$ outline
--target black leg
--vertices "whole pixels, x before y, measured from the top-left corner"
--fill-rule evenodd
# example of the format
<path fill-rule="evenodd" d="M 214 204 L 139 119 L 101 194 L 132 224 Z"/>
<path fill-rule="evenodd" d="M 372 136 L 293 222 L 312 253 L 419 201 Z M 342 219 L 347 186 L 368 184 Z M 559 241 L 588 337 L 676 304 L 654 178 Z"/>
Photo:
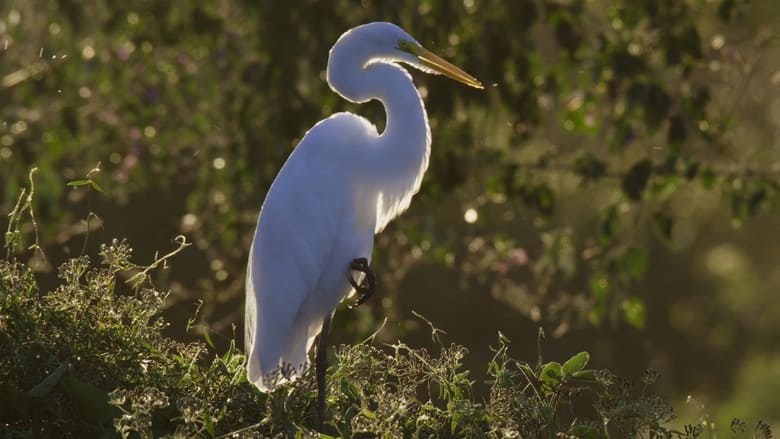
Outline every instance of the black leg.
<path fill-rule="evenodd" d="M 324 320 L 322 326 L 318 341 L 316 359 L 315 358 L 316 368 L 316 373 L 318 392 L 318 430 L 324 434 L 324 429 L 326 410 L 327 389 L 326 388 L 326 372 L 328 364 L 327 357 L 328 337 L 332 315 L 328 314 Z"/>
<path fill-rule="evenodd" d="M 354 259 L 350 265 L 348 275 L 348 280 L 358 293 L 358 301 L 350 307 L 352 308 L 356 307 L 363 303 L 375 293 L 375 275 L 373 271 L 370 267 L 366 258 L 363 257 Z M 364 273 L 365 277 L 359 285 L 352 276 L 351 271 L 356 271 Z"/>

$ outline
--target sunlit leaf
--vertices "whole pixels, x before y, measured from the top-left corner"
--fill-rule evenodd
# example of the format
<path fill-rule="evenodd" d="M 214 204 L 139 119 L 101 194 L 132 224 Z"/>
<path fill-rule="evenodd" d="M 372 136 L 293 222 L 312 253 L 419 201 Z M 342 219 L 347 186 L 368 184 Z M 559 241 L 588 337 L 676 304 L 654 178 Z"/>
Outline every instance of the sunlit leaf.
<path fill-rule="evenodd" d="M 589 352 L 580 352 L 563 363 L 562 367 L 562 371 L 563 375 L 568 376 L 581 371 L 585 368 L 589 361 L 590 357 Z"/>
<path fill-rule="evenodd" d="M 562 371 L 562 367 L 559 363 L 555 362 L 551 362 L 544 365 L 541 372 L 540 377 L 544 383 L 552 387 L 557 386 L 560 382 L 563 375 Z"/>
<path fill-rule="evenodd" d="M 68 186 L 77 187 L 87 185 L 89 185 L 91 180 L 75 180 L 67 183 Z"/>

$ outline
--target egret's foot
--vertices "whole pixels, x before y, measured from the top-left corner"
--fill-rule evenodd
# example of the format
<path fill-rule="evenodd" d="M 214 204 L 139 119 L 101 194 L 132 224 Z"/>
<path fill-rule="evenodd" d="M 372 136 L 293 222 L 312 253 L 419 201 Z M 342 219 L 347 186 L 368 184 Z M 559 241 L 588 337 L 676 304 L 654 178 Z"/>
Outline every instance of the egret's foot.
<path fill-rule="evenodd" d="M 358 293 L 358 299 L 356 303 L 349 308 L 354 308 L 365 302 L 375 291 L 375 276 L 373 271 L 370 267 L 366 258 L 362 257 L 353 260 L 349 267 L 348 280 Z M 359 285 L 352 276 L 351 271 L 356 271 L 364 273 L 365 277 Z"/>

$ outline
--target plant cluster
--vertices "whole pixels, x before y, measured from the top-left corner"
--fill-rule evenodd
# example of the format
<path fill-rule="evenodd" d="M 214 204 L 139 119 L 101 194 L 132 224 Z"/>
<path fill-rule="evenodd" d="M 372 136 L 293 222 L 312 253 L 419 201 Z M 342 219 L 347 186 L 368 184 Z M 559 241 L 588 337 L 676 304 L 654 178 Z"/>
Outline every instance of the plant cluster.
<path fill-rule="evenodd" d="M 316 385 L 313 371 L 267 395 L 259 392 L 246 379 L 243 355 L 233 342 L 225 353 L 217 356 L 205 343 L 179 343 L 163 335 L 168 325 L 161 316 L 166 295 L 146 282 L 132 282 L 129 274 L 147 269 L 131 262 L 132 250 L 125 241 L 115 241 L 101 247 L 99 265 L 86 256 L 73 257 L 59 267 L 60 284 L 50 292 L 41 292 L 30 267 L 12 258 L 0 259 L 0 408 L 0 421 L 4 437 L 261 437 L 312 436 L 316 418 Z M 668 425 L 675 417 L 669 403 L 648 393 L 659 374 L 651 370 L 640 375 L 641 387 L 608 371 L 588 369 L 589 353 L 581 352 L 561 363 L 542 359 L 540 330 L 538 363 L 531 365 L 510 357 L 508 339 L 500 334 L 494 355 L 487 365 L 489 392 L 485 399 L 475 397 L 468 371 L 461 366 L 467 349 L 454 343 L 446 347 L 439 339 L 441 331 L 431 326 L 437 353 L 398 342 L 387 346 L 375 346 L 370 339 L 355 345 L 336 348 L 336 362 L 328 369 L 328 434 L 341 437 L 478 437 L 557 438 L 672 437 L 681 438 L 712 437 L 714 425 L 698 422 L 678 431 Z M 752 437 L 769 439 L 771 435 L 768 425 L 759 423 Z M 731 430 L 748 438 L 746 423 L 735 419 Z"/>

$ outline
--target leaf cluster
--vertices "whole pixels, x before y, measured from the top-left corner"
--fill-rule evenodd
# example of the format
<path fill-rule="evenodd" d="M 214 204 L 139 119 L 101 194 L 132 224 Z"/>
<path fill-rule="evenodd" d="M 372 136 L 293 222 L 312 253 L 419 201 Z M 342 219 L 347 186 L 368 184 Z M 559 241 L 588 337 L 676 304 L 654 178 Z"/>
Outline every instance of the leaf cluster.
<path fill-rule="evenodd" d="M 122 292 L 122 273 L 131 267 L 132 250 L 123 240 L 104 245 L 97 265 L 86 256 L 72 258 L 59 267 L 59 287 L 42 293 L 29 266 L 10 259 L 0 260 L 0 406 L 0 421 L 6 437 L 217 437 L 228 434 L 245 437 L 284 436 L 311 436 L 317 420 L 314 370 L 307 371 L 302 378 L 263 395 L 246 380 L 243 355 L 232 342 L 225 353 L 217 356 L 203 343 L 179 343 L 163 335 L 168 324 L 160 317 L 167 294 L 142 285 Z M 642 389 L 608 371 L 587 368 L 591 356 L 583 351 L 564 361 L 546 361 L 541 354 L 533 366 L 509 355 L 509 340 L 500 334 L 493 358 L 487 363 L 489 393 L 485 399 L 475 397 L 469 371 L 462 368 L 467 349 L 456 344 L 446 346 L 439 341 L 440 330 L 432 328 L 437 352 L 398 343 L 378 347 L 367 341 L 353 346 L 343 345 L 335 350 L 336 361 L 328 371 L 328 435 L 343 437 L 516 437 L 528 438 L 699 437 L 704 428 L 693 424 L 678 432 L 668 425 L 674 417 L 670 404 L 648 392 L 659 373 L 648 371 L 641 375 Z M 746 430 L 746 423 L 735 420 L 731 429 L 740 434 Z M 760 423 L 755 431 L 771 437 L 768 426 Z"/>

